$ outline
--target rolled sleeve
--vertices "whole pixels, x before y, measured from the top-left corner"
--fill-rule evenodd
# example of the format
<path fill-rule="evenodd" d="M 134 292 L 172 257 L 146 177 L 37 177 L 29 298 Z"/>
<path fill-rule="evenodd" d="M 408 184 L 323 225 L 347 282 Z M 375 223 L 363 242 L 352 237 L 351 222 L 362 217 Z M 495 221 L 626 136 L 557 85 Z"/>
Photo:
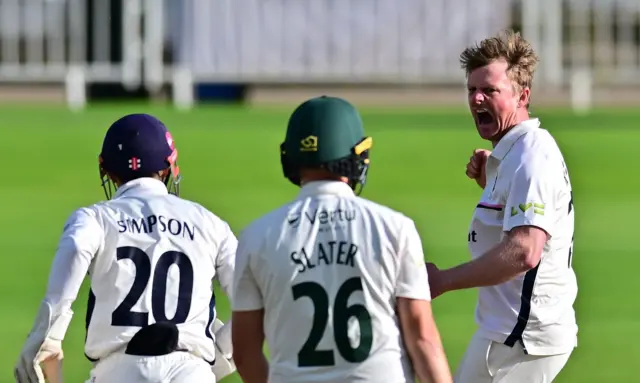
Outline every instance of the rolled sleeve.
<path fill-rule="evenodd" d="M 511 183 L 504 212 L 503 231 L 509 231 L 518 226 L 534 226 L 543 230 L 550 236 L 554 235 L 554 222 L 555 202 L 553 174 L 550 169 L 545 170 L 545 164 L 538 162 L 529 162 L 521 165 L 516 171 Z"/>

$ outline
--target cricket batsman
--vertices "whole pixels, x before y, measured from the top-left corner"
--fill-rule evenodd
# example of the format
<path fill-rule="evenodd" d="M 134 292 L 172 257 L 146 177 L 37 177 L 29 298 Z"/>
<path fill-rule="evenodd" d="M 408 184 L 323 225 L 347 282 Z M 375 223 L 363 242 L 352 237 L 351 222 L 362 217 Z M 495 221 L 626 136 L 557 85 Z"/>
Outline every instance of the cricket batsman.
<path fill-rule="evenodd" d="M 235 370 L 231 356 L 230 322 L 225 326 L 217 319 L 212 281 L 217 278 L 226 294 L 231 297 L 237 241 L 228 224 L 200 205 L 178 197 L 180 175 L 177 163 L 178 153 L 171 135 L 163 123 L 149 114 L 131 114 L 118 119 L 107 131 L 99 158 L 99 170 L 107 200 L 75 211 L 66 222 L 51 268 L 46 294 L 14 370 L 15 378 L 21 383 L 62 382 L 62 342 L 73 315 L 71 307 L 87 274 L 91 283 L 87 308 L 85 354 L 93 363 L 90 382 L 124 382 L 133 383 L 156 382 L 214 382 Z"/>
<path fill-rule="evenodd" d="M 301 190 L 294 200 L 255 221 L 244 230 L 239 240 L 234 281 L 232 328 L 234 359 L 240 374 L 245 383 L 324 382 L 415 382 L 415 375 L 423 382 L 443 383 L 452 381 L 448 364 L 432 313 L 428 281 L 421 241 L 413 221 L 402 214 L 357 196 L 366 182 L 372 138 L 365 135 L 360 115 L 352 105 L 343 99 L 323 96 L 306 101 L 295 110 L 290 118 L 284 142 L 281 146 L 281 162 L 284 175 Z M 270 354 L 270 362 L 262 354 L 265 338 Z"/>

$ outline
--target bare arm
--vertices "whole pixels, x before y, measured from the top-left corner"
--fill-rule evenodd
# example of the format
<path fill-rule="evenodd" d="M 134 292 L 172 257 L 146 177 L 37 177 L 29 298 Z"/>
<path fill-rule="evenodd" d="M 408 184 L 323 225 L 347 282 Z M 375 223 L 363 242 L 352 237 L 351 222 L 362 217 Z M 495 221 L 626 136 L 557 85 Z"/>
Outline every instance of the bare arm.
<path fill-rule="evenodd" d="M 398 298 L 397 307 L 403 338 L 417 377 L 421 382 L 446 383 L 452 382 L 452 377 L 439 333 L 432 314 L 431 305 L 429 301 L 416 299 Z"/>
<path fill-rule="evenodd" d="M 519 226 L 508 232 L 502 242 L 497 245 L 482 256 L 471 261 L 449 269 L 440 271 L 444 291 L 448 291 L 471 288 L 496 285 L 512 279 L 520 274 L 536 267 L 540 261 L 545 243 L 548 237 L 546 232 L 538 227 L 530 226 Z"/>
<path fill-rule="evenodd" d="M 482 256 L 472 261 L 441 272 L 440 276 L 444 291 L 496 285 L 512 279 L 522 273 L 534 268 L 539 264 L 545 244 L 553 234 L 555 223 L 555 204 L 559 174 L 544 169 L 555 168 L 544 157 L 524 162 L 514 173 L 504 210 L 503 230 L 505 235 L 502 241 Z"/>
<path fill-rule="evenodd" d="M 245 383 L 266 383 L 269 375 L 269 366 L 263 351 L 263 344 L 265 339 L 264 330 L 264 303 L 260 286 L 253 270 L 259 270 L 259 262 L 252 256 L 260 250 L 255 248 L 252 240 L 257 238 L 249 233 L 247 228 L 240 237 L 237 248 L 233 277 L 232 322 L 232 335 L 233 357 L 237 370 Z"/>
<path fill-rule="evenodd" d="M 405 221 L 399 237 L 399 271 L 397 276 L 395 293 L 401 333 L 416 373 L 421 382 L 448 383 L 452 382 L 451 374 L 438 331 L 432 315 L 430 300 L 431 296 L 427 271 L 424 266 L 424 254 L 422 248 L 422 243 L 414 223 L 410 221 Z"/>
<path fill-rule="evenodd" d="M 260 310 L 244 311 L 234 311 L 232 315 L 232 321 L 234 324 L 232 328 L 232 338 L 234 353 L 234 359 L 237 370 L 245 383 L 267 383 L 269 371 L 268 363 L 262 350 L 263 346 L 264 338 L 263 324 L 264 310 Z"/>

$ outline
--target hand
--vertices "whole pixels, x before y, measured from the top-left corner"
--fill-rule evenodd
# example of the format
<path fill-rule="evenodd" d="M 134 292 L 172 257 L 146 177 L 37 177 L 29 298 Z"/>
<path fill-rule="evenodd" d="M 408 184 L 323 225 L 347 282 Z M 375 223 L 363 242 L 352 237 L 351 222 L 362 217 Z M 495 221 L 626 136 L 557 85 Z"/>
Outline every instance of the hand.
<path fill-rule="evenodd" d="M 432 300 L 436 298 L 442 294 L 447 291 L 444 288 L 442 277 L 442 273 L 435 264 L 428 262 L 427 261 L 426 266 L 429 279 L 429 284 L 431 295 Z"/>
<path fill-rule="evenodd" d="M 63 353 L 60 341 L 46 340 L 40 345 L 41 341 L 30 336 L 24 346 L 14 370 L 14 375 L 18 383 L 57 383 L 62 382 L 62 365 Z"/>
<path fill-rule="evenodd" d="M 469 178 L 474 179 L 479 186 L 484 189 L 486 185 L 486 175 L 485 168 L 488 157 L 491 155 L 491 151 L 484 149 L 476 149 L 471 156 L 467 165 L 466 170 L 466 174 Z"/>
<path fill-rule="evenodd" d="M 62 363 L 63 359 L 63 354 L 60 343 L 59 348 L 59 353 L 50 354 L 47 358 L 45 354 L 40 356 L 45 357 L 42 362 L 41 366 L 47 383 L 63 383 Z"/>
<path fill-rule="evenodd" d="M 43 301 L 33 326 L 22 349 L 14 370 L 14 375 L 18 383 L 62 383 L 62 362 L 63 356 L 62 341 L 72 317 L 73 313 L 70 309 L 65 311 L 53 320 L 51 306 L 47 301 Z"/>

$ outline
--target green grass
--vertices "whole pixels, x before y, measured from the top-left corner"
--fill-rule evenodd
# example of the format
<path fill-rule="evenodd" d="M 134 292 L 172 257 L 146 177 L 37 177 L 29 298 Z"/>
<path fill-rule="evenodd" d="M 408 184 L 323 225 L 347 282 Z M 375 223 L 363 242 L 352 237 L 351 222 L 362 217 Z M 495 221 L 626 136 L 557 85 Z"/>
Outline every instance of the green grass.
<path fill-rule="evenodd" d="M 103 199 L 97 172 L 97 154 L 108 125 L 124 113 L 143 111 L 156 114 L 170 126 L 180 152 L 180 165 L 184 175 L 183 196 L 200 202 L 228 221 L 238 233 L 248 222 L 294 197 L 297 190 L 282 177 L 277 148 L 283 137 L 289 108 L 269 110 L 211 106 L 183 114 L 159 107 L 103 106 L 76 115 L 53 107 L 0 108 L 4 183 L 0 189 L 3 257 L 0 285 L 4 310 L 0 322 L 0 382 L 12 382 L 12 368 L 44 294 L 48 271 L 64 221 L 75 208 Z M 575 117 L 564 111 L 541 112 L 542 124 L 554 134 L 565 154 L 574 187 L 577 226 L 574 262 L 579 281 L 579 296 L 576 306 L 579 324 L 579 345 L 557 382 L 630 382 L 638 375 L 631 361 L 640 359 L 640 346 L 633 340 L 640 338 L 640 305 L 636 297 L 640 284 L 633 279 L 639 266 L 636 218 L 640 213 L 638 170 L 639 111 L 600 111 L 588 117 Z M 479 139 L 466 113 L 411 110 L 399 111 L 364 110 L 363 116 L 368 132 L 375 138 L 369 182 L 362 196 L 390 206 L 413 217 L 422 235 L 427 258 L 444 268 L 469 259 L 466 240 L 468 224 L 480 191 L 463 173 L 472 149 L 487 145 Z M 473 317 L 476 291 L 446 293 L 433 304 L 452 369 L 456 367 L 475 328 Z M 66 380 L 80 383 L 87 378 L 90 365 L 83 357 L 84 315 L 87 290 L 84 286 L 74 307 L 76 313 L 64 343 Z M 218 309 L 223 321 L 229 317 L 228 302 L 220 298 Z M 224 382 L 240 382 L 233 376 Z"/>

